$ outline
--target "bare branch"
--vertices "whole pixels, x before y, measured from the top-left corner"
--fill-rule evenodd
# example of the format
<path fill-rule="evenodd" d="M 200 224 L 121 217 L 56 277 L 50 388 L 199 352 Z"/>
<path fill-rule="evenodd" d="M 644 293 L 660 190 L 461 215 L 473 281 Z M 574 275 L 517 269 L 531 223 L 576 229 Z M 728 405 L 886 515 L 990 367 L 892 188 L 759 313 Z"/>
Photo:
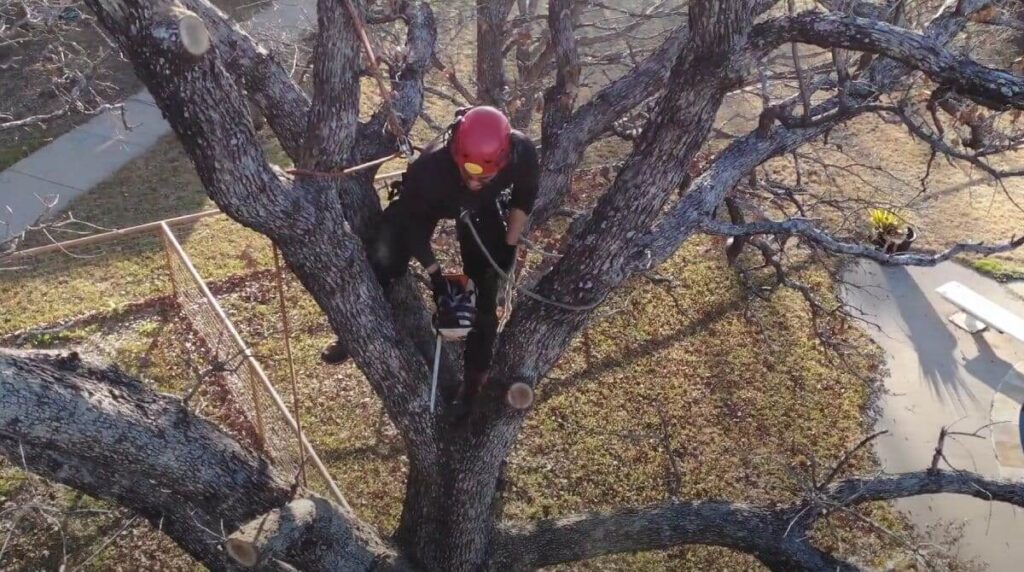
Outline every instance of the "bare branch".
<path fill-rule="evenodd" d="M 787 235 L 798 235 L 814 245 L 830 252 L 861 257 L 892 265 L 933 266 L 960 254 L 976 254 L 984 256 L 1011 251 L 1024 244 L 1024 233 L 1020 238 L 1015 237 L 1002 244 L 987 245 L 983 243 L 958 243 L 946 250 L 934 255 L 910 253 L 887 254 L 869 245 L 841 241 L 821 230 L 805 219 L 791 219 L 778 222 L 770 221 L 749 223 L 744 225 L 735 225 L 713 220 L 703 222 L 702 229 L 710 233 L 728 236 L 748 236 L 760 234 Z"/>
<path fill-rule="evenodd" d="M 826 48 L 838 47 L 883 55 L 925 72 L 935 81 L 986 106 L 1001 109 L 1009 107 L 1024 108 L 1024 78 L 979 64 L 969 58 L 958 56 L 947 50 L 936 40 L 887 23 L 838 14 L 805 13 L 797 16 L 780 18 L 757 26 L 752 33 L 751 45 L 758 59 L 786 41 L 809 43 Z"/>
<path fill-rule="evenodd" d="M 833 97 L 815 106 L 812 115 L 833 114 L 833 121 L 819 123 L 813 122 L 809 127 L 794 126 L 769 129 L 763 125 L 752 133 L 734 140 L 692 184 L 688 193 L 669 210 L 655 229 L 638 241 L 638 250 L 635 256 L 637 268 L 644 270 L 665 260 L 691 233 L 696 231 L 710 215 L 727 193 L 757 166 L 768 160 L 791 152 L 807 142 L 826 134 L 828 130 L 853 116 L 835 111 L 845 104 L 839 97 Z M 853 82 L 846 94 L 848 103 L 852 107 L 871 103 L 882 93 L 892 89 L 910 72 L 909 68 L 891 59 L 881 58 L 873 61 L 861 74 L 861 81 Z M 929 41 L 941 47 L 951 41 L 966 25 L 968 16 L 981 7 L 988 4 L 990 0 L 945 5 L 942 10 L 929 24 L 925 34 Z"/>

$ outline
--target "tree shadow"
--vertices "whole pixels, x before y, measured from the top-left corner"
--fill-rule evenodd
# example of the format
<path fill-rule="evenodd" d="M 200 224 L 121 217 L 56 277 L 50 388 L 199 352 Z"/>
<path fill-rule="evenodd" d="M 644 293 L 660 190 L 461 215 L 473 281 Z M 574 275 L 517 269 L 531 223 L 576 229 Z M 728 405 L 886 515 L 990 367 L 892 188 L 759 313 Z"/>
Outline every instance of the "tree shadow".
<path fill-rule="evenodd" d="M 693 321 L 667 335 L 648 340 L 640 344 L 623 347 L 620 354 L 593 361 L 590 350 L 585 348 L 585 357 L 586 367 L 575 375 L 546 384 L 544 390 L 538 394 L 538 406 L 562 394 L 573 390 L 587 381 L 593 380 L 605 372 L 631 365 L 651 354 L 665 349 L 703 330 L 716 321 L 737 309 L 738 300 L 730 299 L 708 309 L 704 314 L 695 317 Z M 584 333 L 584 347 L 589 348 L 588 338 Z"/>
<path fill-rule="evenodd" d="M 905 333 L 918 358 L 921 376 L 928 381 L 935 396 L 942 402 L 952 399 L 961 408 L 967 400 L 974 400 L 974 395 L 962 382 L 956 361 L 957 349 L 957 340 L 949 330 L 946 318 L 940 315 L 908 271 L 902 267 L 882 269 L 889 290 L 906 328 Z"/>
<path fill-rule="evenodd" d="M 981 334 L 973 336 L 978 349 L 978 355 L 964 364 L 965 371 L 980 381 L 991 387 L 995 390 L 999 389 L 1008 372 L 1012 369 L 1013 364 L 998 356 L 987 339 Z"/>

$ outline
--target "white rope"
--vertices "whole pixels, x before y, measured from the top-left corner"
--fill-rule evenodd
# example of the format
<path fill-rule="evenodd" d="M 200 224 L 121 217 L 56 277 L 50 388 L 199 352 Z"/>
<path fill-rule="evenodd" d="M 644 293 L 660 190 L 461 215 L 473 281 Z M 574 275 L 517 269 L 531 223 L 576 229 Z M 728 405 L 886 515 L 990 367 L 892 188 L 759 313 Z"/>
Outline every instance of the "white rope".
<path fill-rule="evenodd" d="M 602 300 L 586 305 L 574 305 L 568 304 L 547 298 L 532 291 L 522 286 L 516 286 L 517 290 L 522 292 L 537 301 L 570 311 L 588 311 L 594 309 L 604 301 Z M 495 271 L 502 277 L 510 281 L 515 280 L 510 276 L 496 263 L 491 254 L 484 244 L 473 224 L 469 215 L 469 211 L 463 210 L 459 218 L 467 224 L 476 242 Z"/>
<path fill-rule="evenodd" d="M 436 389 L 438 380 L 440 359 L 442 344 L 442 337 L 440 333 L 438 333 L 436 341 L 434 363 L 432 377 L 431 390 L 430 409 L 431 413 L 435 412 Z"/>

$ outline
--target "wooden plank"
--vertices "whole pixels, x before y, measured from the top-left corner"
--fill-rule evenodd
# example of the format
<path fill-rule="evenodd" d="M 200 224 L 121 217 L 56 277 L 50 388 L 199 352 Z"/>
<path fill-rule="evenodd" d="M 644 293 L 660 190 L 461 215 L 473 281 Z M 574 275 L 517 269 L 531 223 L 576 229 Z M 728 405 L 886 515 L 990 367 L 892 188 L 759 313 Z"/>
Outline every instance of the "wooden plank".
<path fill-rule="evenodd" d="M 213 209 L 178 217 L 153 222 L 85 237 L 14 252 L 4 258 L 4 262 L 11 262 L 33 256 L 56 251 L 62 251 L 87 245 L 106 242 L 120 238 L 151 232 L 158 234 L 161 230 L 161 225 L 165 224 L 175 226 L 189 223 L 212 216 L 224 214 L 218 209 Z"/>
<path fill-rule="evenodd" d="M 1024 320 L 1002 307 L 960 283 L 952 280 L 936 289 L 939 294 L 959 309 L 972 316 L 979 321 L 995 330 L 1009 335 L 1020 341 L 1024 341 Z"/>

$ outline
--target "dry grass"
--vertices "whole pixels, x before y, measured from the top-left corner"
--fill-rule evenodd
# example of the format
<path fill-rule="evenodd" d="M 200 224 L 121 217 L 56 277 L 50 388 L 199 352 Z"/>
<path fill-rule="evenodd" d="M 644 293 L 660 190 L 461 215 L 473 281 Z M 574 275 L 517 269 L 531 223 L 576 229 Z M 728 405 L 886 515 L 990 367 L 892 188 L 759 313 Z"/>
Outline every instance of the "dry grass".
<path fill-rule="evenodd" d="M 553 516 L 575 511 L 656 502 L 671 498 L 725 498 L 750 502 L 792 499 L 789 467 L 805 467 L 810 454 L 829 461 L 863 436 L 862 412 L 870 396 L 870 387 L 849 373 L 840 374 L 808 336 L 800 301 L 786 295 L 755 311 L 756 321 L 745 320 L 743 297 L 731 273 L 719 259 L 717 246 L 700 240 L 690 244 L 662 270 L 672 285 L 636 280 L 602 309 L 602 315 L 576 342 L 545 386 L 510 462 L 507 516 L 514 518 Z M 350 365 L 334 368 L 321 366 L 316 354 L 330 336 L 320 311 L 302 290 L 293 284 L 289 293 L 304 426 L 358 513 L 385 531 L 394 527 L 399 514 L 405 468 L 401 443 L 362 376 Z M 71 344 L 115 360 L 164 391 L 180 392 L 185 374 L 177 318 L 153 311 L 66 333 L 62 339 L 36 338 L 31 345 L 50 347 Z M 273 289 L 269 283 L 255 281 L 221 299 L 226 309 L 269 370 L 275 384 L 290 402 Z M 601 559 L 585 566 L 589 569 L 731 569 L 756 567 L 751 559 L 718 549 L 690 548 L 661 553 Z M 861 529 L 829 527 L 823 535 L 840 540 L 846 552 L 891 556 L 891 551 Z M 140 564 L 139 557 L 120 547 L 105 562 L 129 569 Z M 875 354 L 850 355 L 851 371 L 871 372 L 877 365 Z M 187 562 L 177 551 L 165 549 L 153 564 L 175 569 Z M 139 532 L 140 542 L 161 542 L 156 534 Z M 890 526 L 899 526 L 884 509 L 877 514 Z M 0 493 L 18 499 L 21 484 Z M 855 467 L 867 470 L 870 460 L 860 457 Z M 61 488 L 56 497 L 66 502 L 72 493 Z M 32 538 L 45 532 L 38 529 L 24 541 L 35 546 Z"/>

